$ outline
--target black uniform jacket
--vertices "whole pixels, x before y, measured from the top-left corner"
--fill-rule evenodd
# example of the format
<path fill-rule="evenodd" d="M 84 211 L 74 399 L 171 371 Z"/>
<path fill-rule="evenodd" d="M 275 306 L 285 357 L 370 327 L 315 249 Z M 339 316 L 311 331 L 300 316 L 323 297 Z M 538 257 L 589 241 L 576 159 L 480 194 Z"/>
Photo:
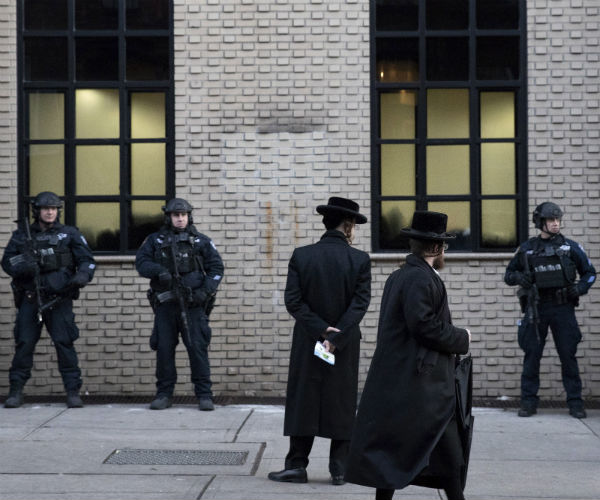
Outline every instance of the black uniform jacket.
<path fill-rule="evenodd" d="M 301 436 L 320 436 L 335 439 L 350 439 L 356 408 L 359 354 L 361 334 L 359 324 L 367 310 L 370 300 L 370 284 L 371 280 L 370 259 L 367 253 L 351 247 L 341 232 L 331 230 L 326 232 L 318 243 L 295 249 L 289 263 L 287 282 L 285 292 L 285 303 L 288 311 L 296 320 L 293 334 L 288 381 L 284 429 L 284 435 Z M 329 335 L 328 339 L 336 346 L 335 353 L 336 363 L 332 366 L 313 355 L 316 340 L 323 340 L 322 336 L 329 325 L 338 328 L 342 332 Z"/>
<path fill-rule="evenodd" d="M 76 227 L 64 225 L 57 222 L 44 232 L 37 221 L 30 225 L 30 231 L 34 241 L 35 249 L 29 248 L 26 233 L 22 228 L 14 231 L 4 252 L 1 264 L 3 270 L 12 277 L 16 288 L 24 290 L 33 291 L 35 288 L 33 275 L 20 276 L 15 268 L 11 263 L 11 259 L 16 256 L 30 253 L 34 250 L 39 250 L 40 238 L 51 239 L 58 242 L 58 247 L 71 254 L 70 262 L 65 265 L 58 265 L 54 268 L 48 269 L 41 265 L 40 280 L 42 291 L 45 295 L 53 295 L 78 296 L 77 289 L 72 287 L 71 280 L 77 272 L 83 274 L 87 282 L 91 281 L 95 273 L 96 265 L 92 252 L 85 239 Z"/>
<path fill-rule="evenodd" d="M 185 234 L 190 237 L 193 243 L 191 259 L 199 258 L 202 264 L 200 268 L 187 272 L 182 269 L 178 269 L 182 276 L 182 284 L 194 290 L 202 290 L 206 296 L 214 294 L 223 277 L 224 269 L 222 260 L 212 240 L 204 234 L 198 232 L 194 226 L 190 225 L 186 229 Z M 169 246 L 172 240 L 178 233 L 165 226 L 159 231 L 151 234 L 146 238 L 137 252 L 135 264 L 138 272 L 142 277 L 151 279 L 151 287 L 159 291 L 165 291 L 158 288 L 156 282 L 160 272 L 168 271 L 173 272 L 171 257 L 164 247 L 165 241 Z M 167 256 L 162 257 L 165 251 Z"/>
<path fill-rule="evenodd" d="M 455 408 L 455 392 L 454 383 L 455 353 L 467 353 L 469 344 L 467 331 L 452 326 L 445 288 L 441 279 L 427 262 L 411 253 L 402 268 L 391 274 L 386 283 L 382 299 L 376 348 L 361 398 L 346 469 L 346 479 L 351 482 L 373 487 L 399 489 L 409 484 L 428 464 L 433 450 L 453 416 Z"/>

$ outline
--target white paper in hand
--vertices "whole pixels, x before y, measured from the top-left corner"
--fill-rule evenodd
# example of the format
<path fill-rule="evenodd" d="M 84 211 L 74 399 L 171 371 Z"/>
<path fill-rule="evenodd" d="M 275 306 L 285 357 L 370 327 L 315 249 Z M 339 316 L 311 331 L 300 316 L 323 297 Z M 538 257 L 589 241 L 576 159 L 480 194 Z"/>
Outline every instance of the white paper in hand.
<path fill-rule="evenodd" d="M 317 341 L 315 345 L 314 351 L 314 355 L 318 357 L 329 364 L 334 365 L 335 363 L 335 355 L 330 352 L 329 353 L 321 342 Z"/>

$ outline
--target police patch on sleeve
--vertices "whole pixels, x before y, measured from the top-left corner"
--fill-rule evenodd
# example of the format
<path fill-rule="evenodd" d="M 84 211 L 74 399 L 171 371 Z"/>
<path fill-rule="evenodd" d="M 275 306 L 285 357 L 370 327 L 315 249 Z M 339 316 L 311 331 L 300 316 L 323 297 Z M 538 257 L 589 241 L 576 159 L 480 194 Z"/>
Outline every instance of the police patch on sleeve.
<path fill-rule="evenodd" d="M 216 246 L 212 240 L 210 240 L 210 243 L 213 248 L 213 249 L 217 250 Z"/>
<path fill-rule="evenodd" d="M 83 243 L 87 246 L 88 246 L 88 244 L 84 236 L 82 235 L 80 235 L 80 237 Z"/>

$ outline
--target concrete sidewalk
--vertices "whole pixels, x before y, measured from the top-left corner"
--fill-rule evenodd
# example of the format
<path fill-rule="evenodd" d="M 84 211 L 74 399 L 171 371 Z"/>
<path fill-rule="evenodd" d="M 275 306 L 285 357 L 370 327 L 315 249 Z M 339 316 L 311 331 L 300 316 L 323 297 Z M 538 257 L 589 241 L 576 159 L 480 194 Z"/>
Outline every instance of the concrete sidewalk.
<path fill-rule="evenodd" d="M 374 490 L 350 484 L 335 486 L 329 485 L 328 460 L 329 441 L 317 437 L 308 469 L 309 482 L 305 484 L 274 483 L 266 478 L 268 472 L 282 469 L 288 442 L 282 435 L 283 406 L 235 405 L 217 406 L 215 412 L 199 412 L 195 405 L 176 405 L 165 411 L 150 411 L 146 405 L 109 404 L 88 405 L 81 409 L 66 409 L 63 404 L 26 404 L 18 409 L 0 409 L 0 500 L 76 499 L 80 500 L 135 499 L 270 500 L 321 499 L 374 500 Z M 543 409 L 531 418 L 518 418 L 515 409 L 476 408 L 474 437 L 466 496 L 468 500 L 524 499 L 600 500 L 600 410 L 589 410 L 587 420 L 575 420 L 563 409 Z M 439 500 L 438 490 L 410 487 L 396 492 L 394 498 Z"/>

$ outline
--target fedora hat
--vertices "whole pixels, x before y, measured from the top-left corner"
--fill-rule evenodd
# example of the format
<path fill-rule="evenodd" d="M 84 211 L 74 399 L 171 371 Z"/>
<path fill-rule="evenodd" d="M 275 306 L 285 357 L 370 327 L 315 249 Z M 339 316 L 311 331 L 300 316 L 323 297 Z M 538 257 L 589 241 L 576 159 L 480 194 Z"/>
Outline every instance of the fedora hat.
<path fill-rule="evenodd" d="M 405 228 L 400 231 L 402 235 L 413 239 L 424 240 L 447 240 L 454 239 L 455 235 L 446 232 L 447 220 L 447 215 L 443 213 L 428 211 L 415 211 L 413 215 L 412 223 L 410 228 Z"/>
<path fill-rule="evenodd" d="M 367 222 L 367 218 L 363 215 L 359 213 L 359 205 L 355 202 L 349 199 L 338 197 L 330 197 L 327 205 L 319 205 L 316 210 L 319 214 L 324 215 L 330 214 L 354 218 L 357 224 L 363 224 Z"/>

